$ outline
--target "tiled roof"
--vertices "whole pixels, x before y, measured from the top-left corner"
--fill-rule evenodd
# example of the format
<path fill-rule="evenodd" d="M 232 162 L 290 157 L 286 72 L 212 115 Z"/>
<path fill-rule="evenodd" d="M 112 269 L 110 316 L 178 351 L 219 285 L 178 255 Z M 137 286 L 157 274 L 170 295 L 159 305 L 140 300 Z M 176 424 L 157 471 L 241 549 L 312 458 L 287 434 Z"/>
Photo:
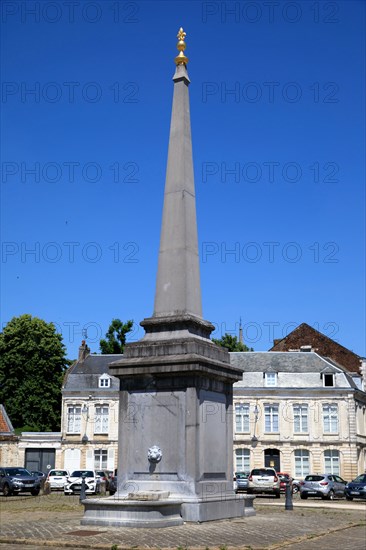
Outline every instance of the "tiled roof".
<path fill-rule="evenodd" d="M 13 435 L 14 434 L 14 430 L 10 420 L 6 412 L 5 408 L 1 403 L 0 406 L 0 433 L 5 434 L 9 434 Z"/>
<path fill-rule="evenodd" d="M 306 323 L 302 323 L 283 339 L 275 341 L 275 345 L 268 351 L 273 352 L 286 352 L 292 349 L 298 349 L 302 346 L 310 345 L 319 355 L 333 359 L 337 363 L 351 372 L 360 373 L 360 363 L 361 357 L 315 329 Z"/>
<path fill-rule="evenodd" d="M 78 361 L 70 368 L 64 381 L 63 391 L 79 391 L 95 389 L 106 391 L 119 391 L 119 380 L 115 377 L 111 376 L 111 386 L 108 388 L 99 388 L 98 383 L 99 377 L 104 373 L 109 374 L 109 370 L 108 365 L 112 362 L 122 357 L 122 354 L 99 355 L 95 354 L 91 354 L 86 357 L 84 361 Z"/>
<path fill-rule="evenodd" d="M 326 371 L 327 373 L 338 372 L 341 370 L 333 364 L 321 357 L 317 353 L 311 352 L 302 353 L 296 352 L 230 352 L 230 361 L 231 365 L 246 372 L 265 372 L 268 370 L 271 372 L 305 373 Z"/>

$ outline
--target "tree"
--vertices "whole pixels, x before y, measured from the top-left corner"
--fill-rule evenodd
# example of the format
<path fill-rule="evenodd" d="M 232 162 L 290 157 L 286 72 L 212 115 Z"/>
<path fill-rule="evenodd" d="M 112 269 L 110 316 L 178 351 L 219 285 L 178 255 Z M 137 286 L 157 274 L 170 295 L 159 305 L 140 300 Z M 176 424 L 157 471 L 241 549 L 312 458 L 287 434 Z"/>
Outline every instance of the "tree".
<path fill-rule="evenodd" d="M 212 341 L 218 345 L 227 348 L 229 352 L 241 352 L 254 351 L 253 348 L 249 348 L 244 344 L 242 342 L 238 341 L 236 336 L 233 336 L 227 333 L 225 333 L 225 335 L 220 339 L 214 339 L 213 337 Z"/>
<path fill-rule="evenodd" d="M 61 410 L 61 388 L 64 373 L 67 367 L 66 350 L 61 335 L 56 333 L 55 326 L 29 314 L 11 319 L 0 335 L 0 402 L 4 404 L 15 429 L 27 426 L 27 430 L 46 431 L 56 431 L 60 430 Z"/>
<path fill-rule="evenodd" d="M 119 319 L 113 319 L 106 334 L 106 339 L 100 339 L 100 349 L 102 354 L 122 354 L 126 341 L 126 334 L 132 330 L 133 324 L 133 320 L 128 320 L 125 324 Z"/>

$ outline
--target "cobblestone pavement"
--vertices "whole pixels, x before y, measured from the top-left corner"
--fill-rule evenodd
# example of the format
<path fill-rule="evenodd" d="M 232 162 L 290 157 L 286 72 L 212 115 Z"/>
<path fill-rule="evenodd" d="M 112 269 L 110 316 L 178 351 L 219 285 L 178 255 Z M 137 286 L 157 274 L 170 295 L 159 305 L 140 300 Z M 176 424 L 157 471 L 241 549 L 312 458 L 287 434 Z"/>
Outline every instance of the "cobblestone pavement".
<path fill-rule="evenodd" d="M 295 507 L 293 511 L 284 511 L 284 500 L 277 506 L 267 506 L 265 500 L 256 499 L 257 515 L 253 517 L 196 524 L 186 524 L 182 526 L 156 529 L 107 528 L 96 526 L 83 526 L 79 524 L 84 510 L 77 497 L 68 497 L 58 494 L 36 497 L 0 497 L 1 528 L 0 541 L 0 550 L 16 550 L 27 545 L 30 550 L 39 550 L 51 547 L 55 550 L 59 550 L 71 547 L 75 550 L 88 548 L 110 550 L 114 544 L 121 548 L 137 550 L 139 548 L 149 549 L 176 548 L 188 549 L 199 548 L 236 548 L 276 550 L 282 548 L 293 550 L 334 549 L 335 545 L 341 546 L 342 550 L 364 550 L 366 543 L 366 505 L 361 503 L 356 509 L 347 506 L 346 501 L 337 501 L 344 504 L 343 509 L 332 508 L 333 502 L 329 502 L 328 508 L 322 508 L 314 501 L 314 508 L 304 507 Z"/>

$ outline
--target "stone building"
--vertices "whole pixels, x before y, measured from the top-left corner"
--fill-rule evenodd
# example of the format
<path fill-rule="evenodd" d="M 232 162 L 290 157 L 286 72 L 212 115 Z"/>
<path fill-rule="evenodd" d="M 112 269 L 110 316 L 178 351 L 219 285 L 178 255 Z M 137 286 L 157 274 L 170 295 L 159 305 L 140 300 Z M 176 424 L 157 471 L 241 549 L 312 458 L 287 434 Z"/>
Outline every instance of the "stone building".
<path fill-rule="evenodd" d="M 112 470 L 117 466 L 118 417 L 118 402 L 119 380 L 108 373 L 108 364 L 121 357 L 120 355 L 108 355 L 90 354 L 90 350 L 84 340 L 79 350 L 79 358 L 69 369 L 62 388 L 61 455 L 55 467 L 62 467 L 71 471 L 80 468 Z"/>
<path fill-rule="evenodd" d="M 15 433 L 11 421 L 6 412 L 4 405 L 0 404 L 0 465 L 5 466 L 3 465 L 11 464 L 18 461 L 18 443 L 19 437 L 15 435 Z"/>
<path fill-rule="evenodd" d="M 239 471 L 265 465 L 274 465 L 278 470 L 287 471 L 301 479 L 308 472 L 333 471 L 347 480 L 366 470 L 366 394 L 363 390 L 362 375 L 347 370 L 333 361 L 303 347 L 302 351 L 290 352 L 247 352 L 230 354 L 231 363 L 243 371 L 243 379 L 234 385 L 234 425 L 234 470 Z M 56 466 L 71 469 L 84 467 L 113 470 L 117 465 L 118 399 L 119 380 L 109 374 L 108 364 L 121 356 L 91 354 L 84 342 L 80 349 L 79 359 L 70 369 L 63 387 L 62 426 L 62 450 L 56 459 Z"/>
<path fill-rule="evenodd" d="M 234 421 L 234 462 L 236 471 L 247 471 L 254 467 L 273 466 L 279 471 L 287 471 L 299 479 L 311 472 L 330 472 L 341 475 L 345 479 L 350 480 L 366 470 L 366 394 L 362 389 L 362 377 L 346 370 L 330 359 L 308 350 L 297 352 L 259 352 L 231 353 L 231 363 L 243 371 L 243 380 L 234 385 L 235 416 Z"/>

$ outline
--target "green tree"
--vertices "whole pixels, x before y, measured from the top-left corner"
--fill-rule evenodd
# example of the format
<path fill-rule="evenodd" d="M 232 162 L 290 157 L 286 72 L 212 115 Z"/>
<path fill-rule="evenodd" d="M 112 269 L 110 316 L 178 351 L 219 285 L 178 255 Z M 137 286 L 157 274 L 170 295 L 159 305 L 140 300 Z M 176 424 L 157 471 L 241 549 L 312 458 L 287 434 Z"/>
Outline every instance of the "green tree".
<path fill-rule="evenodd" d="M 66 350 L 61 335 L 56 333 L 55 326 L 29 314 L 11 319 L 0 335 L 0 402 L 3 403 L 15 428 L 27 426 L 27 430 L 56 431 L 60 430 L 61 410 L 61 388 L 64 373 L 67 367 Z"/>
<path fill-rule="evenodd" d="M 219 345 L 228 349 L 228 351 L 233 352 L 241 352 L 254 351 L 253 348 L 249 348 L 244 344 L 238 340 L 236 336 L 233 336 L 227 333 L 225 333 L 225 335 L 220 339 L 214 339 L 213 337 L 212 341 L 218 345 Z"/>
<path fill-rule="evenodd" d="M 126 342 L 126 337 L 127 333 L 131 331 L 133 326 L 133 320 L 128 320 L 125 324 L 119 319 L 113 319 L 106 334 L 106 339 L 100 339 L 100 349 L 102 354 L 118 354 L 122 353 Z"/>

